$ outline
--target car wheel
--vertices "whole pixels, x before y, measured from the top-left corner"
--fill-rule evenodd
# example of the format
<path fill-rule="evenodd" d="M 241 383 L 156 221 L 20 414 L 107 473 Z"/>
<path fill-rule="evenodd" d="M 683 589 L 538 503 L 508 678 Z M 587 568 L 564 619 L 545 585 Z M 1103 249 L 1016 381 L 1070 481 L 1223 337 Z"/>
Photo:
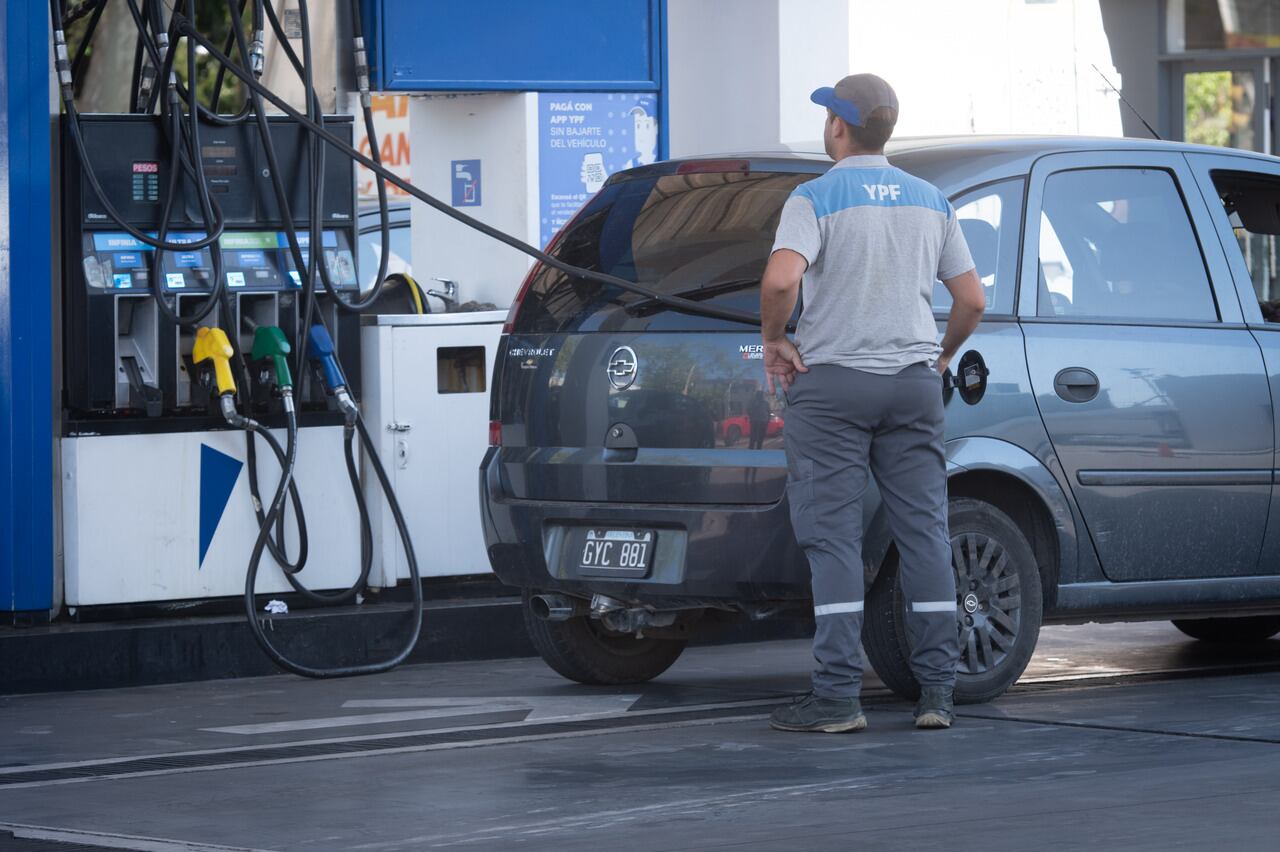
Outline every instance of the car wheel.
<path fill-rule="evenodd" d="M 1176 619 L 1171 622 L 1176 628 L 1188 636 L 1202 641 L 1214 643 L 1247 643 L 1265 641 L 1280 632 L 1280 615 L 1209 618 L 1203 619 Z"/>
<path fill-rule="evenodd" d="M 963 497 L 949 502 L 949 526 L 952 549 L 952 566 L 957 578 L 957 626 L 961 648 L 954 699 L 959 703 L 987 702 L 1004 693 L 1023 673 L 1035 648 L 1043 616 L 1043 602 L 1040 575 L 1033 551 L 1018 526 L 994 505 Z M 905 620 L 907 605 L 896 564 L 885 565 L 867 594 L 863 644 L 870 663 L 885 684 L 896 693 L 913 701 L 919 695 L 919 686 L 909 666 L 910 649 Z"/>
<path fill-rule="evenodd" d="M 726 446 L 734 446 L 741 440 L 743 433 L 741 428 L 736 425 L 730 425 L 726 431 L 726 435 L 725 440 Z"/>
<path fill-rule="evenodd" d="M 564 621 L 548 621 L 539 618 L 532 613 L 529 601 L 531 594 L 526 590 L 523 603 L 524 620 L 529 637 L 538 653 L 551 668 L 567 679 L 590 685 L 613 685 L 645 682 L 661 674 L 675 662 L 686 646 L 686 640 L 650 637 L 640 638 L 610 631 L 597 620 L 584 616 L 570 618 Z"/>

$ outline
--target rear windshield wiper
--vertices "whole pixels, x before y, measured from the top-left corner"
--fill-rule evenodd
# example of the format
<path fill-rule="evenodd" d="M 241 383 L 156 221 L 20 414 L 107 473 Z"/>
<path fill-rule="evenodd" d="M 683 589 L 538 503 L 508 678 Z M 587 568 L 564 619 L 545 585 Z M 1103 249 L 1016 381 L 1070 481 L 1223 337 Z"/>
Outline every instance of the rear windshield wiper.
<path fill-rule="evenodd" d="M 691 301 L 699 301 L 728 293 L 739 291 L 759 284 L 762 277 L 756 276 L 720 281 L 668 294 L 668 298 L 685 299 Z M 651 313 L 660 308 L 669 309 L 670 304 L 656 298 L 644 298 L 627 307 L 627 311 L 635 315 L 643 315 Z"/>

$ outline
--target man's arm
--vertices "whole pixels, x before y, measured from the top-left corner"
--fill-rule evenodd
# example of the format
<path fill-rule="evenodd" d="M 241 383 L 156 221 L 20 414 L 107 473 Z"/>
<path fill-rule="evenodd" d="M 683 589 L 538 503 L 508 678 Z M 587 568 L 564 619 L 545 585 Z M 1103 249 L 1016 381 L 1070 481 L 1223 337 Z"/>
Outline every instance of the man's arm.
<path fill-rule="evenodd" d="M 942 281 L 951 294 L 953 302 L 942 343 L 942 352 L 936 364 L 939 373 L 944 373 L 958 350 L 977 327 L 985 311 L 985 298 L 981 281 L 974 268 L 960 275 Z"/>
<path fill-rule="evenodd" d="M 786 335 L 786 326 L 796 304 L 803 275 L 809 265 L 804 256 L 793 250 L 784 248 L 773 252 L 768 262 L 761 284 L 761 307 L 762 329 L 765 349 L 764 356 L 769 392 L 775 393 L 775 376 L 785 389 L 789 388 L 797 372 L 808 372 L 799 352 Z"/>

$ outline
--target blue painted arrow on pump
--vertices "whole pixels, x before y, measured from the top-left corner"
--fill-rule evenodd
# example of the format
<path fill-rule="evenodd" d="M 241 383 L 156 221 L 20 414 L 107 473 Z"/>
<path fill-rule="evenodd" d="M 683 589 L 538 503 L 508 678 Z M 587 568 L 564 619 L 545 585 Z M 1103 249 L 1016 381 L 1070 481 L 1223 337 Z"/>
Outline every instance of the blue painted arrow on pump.
<path fill-rule="evenodd" d="M 199 567 L 201 567 L 223 514 L 228 504 L 243 464 L 240 460 L 221 452 L 206 444 L 201 444 L 199 498 Z"/>

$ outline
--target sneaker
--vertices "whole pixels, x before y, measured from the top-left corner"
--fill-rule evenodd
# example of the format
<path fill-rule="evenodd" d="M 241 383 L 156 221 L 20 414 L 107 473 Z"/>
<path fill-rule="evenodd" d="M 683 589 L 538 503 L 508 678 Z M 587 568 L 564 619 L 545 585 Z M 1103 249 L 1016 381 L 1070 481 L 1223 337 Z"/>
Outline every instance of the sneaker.
<path fill-rule="evenodd" d="M 949 687 L 923 687 L 915 711 L 915 726 L 920 729 L 948 729 L 954 721 L 953 700 L 953 690 Z"/>
<path fill-rule="evenodd" d="M 786 731 L 839 733 L 863 731 L 868 723 L 857 698 L 824 698 L 810 692 L 789 704 L 774 710 L 770 718 L 771 728 Z"/>

